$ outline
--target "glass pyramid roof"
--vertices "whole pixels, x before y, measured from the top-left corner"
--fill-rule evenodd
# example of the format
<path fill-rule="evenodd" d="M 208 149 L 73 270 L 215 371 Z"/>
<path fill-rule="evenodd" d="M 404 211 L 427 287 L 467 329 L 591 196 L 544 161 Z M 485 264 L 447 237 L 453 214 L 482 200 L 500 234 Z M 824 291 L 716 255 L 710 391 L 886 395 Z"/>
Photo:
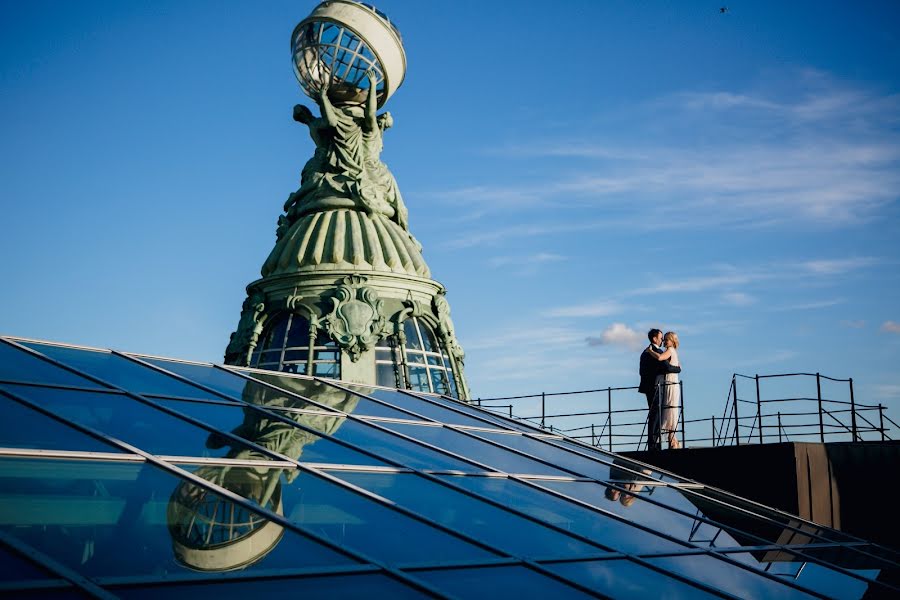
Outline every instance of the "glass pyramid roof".
<path fill-rule="evenodd" d="M 346 384 L 330 380 L 0 337 L 0 591 L 16 597 L 106 597 L 149 598 L 212 594 L 236 597 L 283 591 L 303 597 L 339 597 L 578 598 L 844 598 L 897 597 L 900 557 L 895 552 L 616 455 L 441 396 Z"/>

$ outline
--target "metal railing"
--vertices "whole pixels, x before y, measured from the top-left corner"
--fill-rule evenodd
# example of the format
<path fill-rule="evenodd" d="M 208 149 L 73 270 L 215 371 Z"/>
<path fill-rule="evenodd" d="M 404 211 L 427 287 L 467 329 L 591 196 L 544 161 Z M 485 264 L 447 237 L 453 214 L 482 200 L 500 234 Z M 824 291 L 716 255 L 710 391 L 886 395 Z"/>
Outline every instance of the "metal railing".
<path fill-rule="evenodd" d="M 681 398 L 675 435 L 682 447 L 715 446 L 770 443 L 790 441 L 845 441 L 890 440 L 889 430 L 900 428 L 887 414 L 883 405 L 861 404 L 856 401 L 852 378 L 838 379 L 817 373 L 759 374 L 752 376 L 734 373 L 729 386 L 726 403 L 721 417 L 685 419 L 684 381 L 678 382 Z M 638 387 L 609 387 L 596 389 L 480 399 L 474 400 L 477 405 L 529 422 L 549 431 L 563 434 L 612 451 L 640 450 L 646 446 L 648 409 L 643 395 L 636 394 Z M 782 397 L 765 397 L 761 386 L 771 381 L 811 382 L 815 380 L 815 393 Z M 828 398 L 823 393 L 823 383 L 844 386 L 847 399 Z M 561 402 L 577 398 L 579 406 L 591 405 L 601 407 L 595 410 L 557 409 Z M 738 380 L 753 382 L 752 398 L 743 398 L 738 396 Z M 662 435 L 664 443 L 669 432 L 663 428 Z M 660 406 L 660 423 L 665 408 Z M 555 410 L 547 410 L 550 403 Z"/>
<path fill-rule="evenodd" d="M 626 451 L 642 447 L 647 433 L 648 408 L 642 394 L 637 394 L 638 386 L 626 387 L 613 387 L 567 392 L 543 392 L 536 394 L 480 399 L 474 400 L 475 404 L 487 409 L 502 413 L 510 417 L 527 421 L 551 432 L 562 433 L 579 440 L 614 451 Z M 600 410 L 558 412 L 548 412 L 548 402 L 552 402 L 558 398 L 578 396 L 582 404 L 586 402 L 601 404 L 604 408 Z M 684 413 L 684 382 L 678 382 L 681 399 L 678 409 L 678 430 L 670 432 L 679 437 L 681 445 L 685 444 Z M 662 424 L 666 408 L 659 403 L 659 419 Z M 670 431 L 663 429 L 661 433 L 664 439 Z M 522 415 L 514 413 L 514 409 L 525 411 Z M 669 384 L 658 384 L 659 389 Z M 591 418 L 600 416 L 600 422 Z M 497 404 L 508 400 L 510 404 Z"/>
<path fill-rule="evenodd" d="M 718 429 L 713 428 L 713 445 L 734 445 L 791 441 L 841 441 L 890 440 L 889 425 L 898 428 L 898 424 L 888 417 L 882 404 L 859 404 L 855 398 L 853 378 L 839 379 L 816 373 L 794 373 L 751 376 L 735 373 L 732 378 L 726 402 Z M 815 382 L 815 394 L 769 398 L 761 393 L 761 384 L 768 381 L 786 379 Z M 823 383 L 846 385 L 846 399 L 828 398 L 823 393 Z M 741 398 L 738 393 L 738 380 L 753 382 L 751 398 Z"/>

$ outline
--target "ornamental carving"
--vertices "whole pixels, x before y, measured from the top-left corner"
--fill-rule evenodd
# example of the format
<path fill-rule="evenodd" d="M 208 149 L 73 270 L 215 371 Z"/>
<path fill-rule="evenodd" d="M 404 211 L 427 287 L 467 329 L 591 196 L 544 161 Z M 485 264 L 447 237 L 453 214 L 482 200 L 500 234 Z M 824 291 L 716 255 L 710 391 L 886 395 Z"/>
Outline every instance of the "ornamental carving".
<path fill-rule="evenodd" d="M 446 341 L 450 351 L 460 362 L 464 362 L 465 354 L 462 348 L 459 344 L 456 338 L 453 323 L 450 317 L 450 308 L 445 296 L 445 292 L 442 291 L 433 297 L 433 308 L 438 318 L 439 330 Z"/>
<path fill-rule="evenodd" d="M 249 364 L 249 358 L 256 346 L 263 326 L 263 321 L 262 317 L 265 309 L 265 294 L 255 291 L 248 296 L 244 301 L 238 326 L 235 332 L 231 334 L 231 338 L 225 353 L 225 363 L 245 366 Z"/>
<path fill-rule="evenodd" d="M 378 299 L 376 291 L 364 285 L 368 279 L 359 275 L 352 275 L 344 278 L 331 299 L 333 308 L 325 323 L 326 330 L 341 348 L 347 351 L 352 361 L 356 362 L 362 353 L 373 347 L 380 337 L 386 321 L 381 313 L 383 301 Z"/>

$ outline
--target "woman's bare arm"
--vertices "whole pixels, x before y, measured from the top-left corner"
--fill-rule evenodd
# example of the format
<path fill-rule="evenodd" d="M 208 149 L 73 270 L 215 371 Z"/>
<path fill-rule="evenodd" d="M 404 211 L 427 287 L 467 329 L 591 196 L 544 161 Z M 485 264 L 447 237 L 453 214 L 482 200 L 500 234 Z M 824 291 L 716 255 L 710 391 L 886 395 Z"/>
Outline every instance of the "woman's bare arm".
<path fill-rule="evenodd" d="M 663 353 L 659 353 L 654 350 L 652 346 L 648 350 L 649 353 L 659 361 L 663 361 L 669 359 L 672 354 L 672 349 L 670 348 Z"/>

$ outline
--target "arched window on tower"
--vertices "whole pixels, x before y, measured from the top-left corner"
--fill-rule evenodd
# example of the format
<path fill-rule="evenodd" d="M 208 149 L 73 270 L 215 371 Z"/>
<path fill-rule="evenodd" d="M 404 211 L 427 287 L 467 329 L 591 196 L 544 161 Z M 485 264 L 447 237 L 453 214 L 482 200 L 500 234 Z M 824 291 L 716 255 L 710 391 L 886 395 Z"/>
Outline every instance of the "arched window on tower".
<path fill-rule="evenodd" d="M 301 315 L 292 313 L 284 313 L 275 317 L 262 334 L 262 342 L 252 356 L 250 366 L 262 369 L 312 375 L 327 378 L 340 378 L 340 351 L 334 341 L 323 331 L 317 331 L 315 344 L 311 345 L 309 320 Z"/>
<path fill-rule="evenodd" d="M 403 322 L 405 345 L 404 349 L 405 361 L 403 372 L 407 385 L 402 386 L 400 381 L 396 387 L 405 387 L 414 391 L 430 392 L 447 395 L 458 398 L 458 392 L 456 383 L 448 356 L 439 343 L 434 331 L 428 323 L 415 317 L 411 317 Z"/>

